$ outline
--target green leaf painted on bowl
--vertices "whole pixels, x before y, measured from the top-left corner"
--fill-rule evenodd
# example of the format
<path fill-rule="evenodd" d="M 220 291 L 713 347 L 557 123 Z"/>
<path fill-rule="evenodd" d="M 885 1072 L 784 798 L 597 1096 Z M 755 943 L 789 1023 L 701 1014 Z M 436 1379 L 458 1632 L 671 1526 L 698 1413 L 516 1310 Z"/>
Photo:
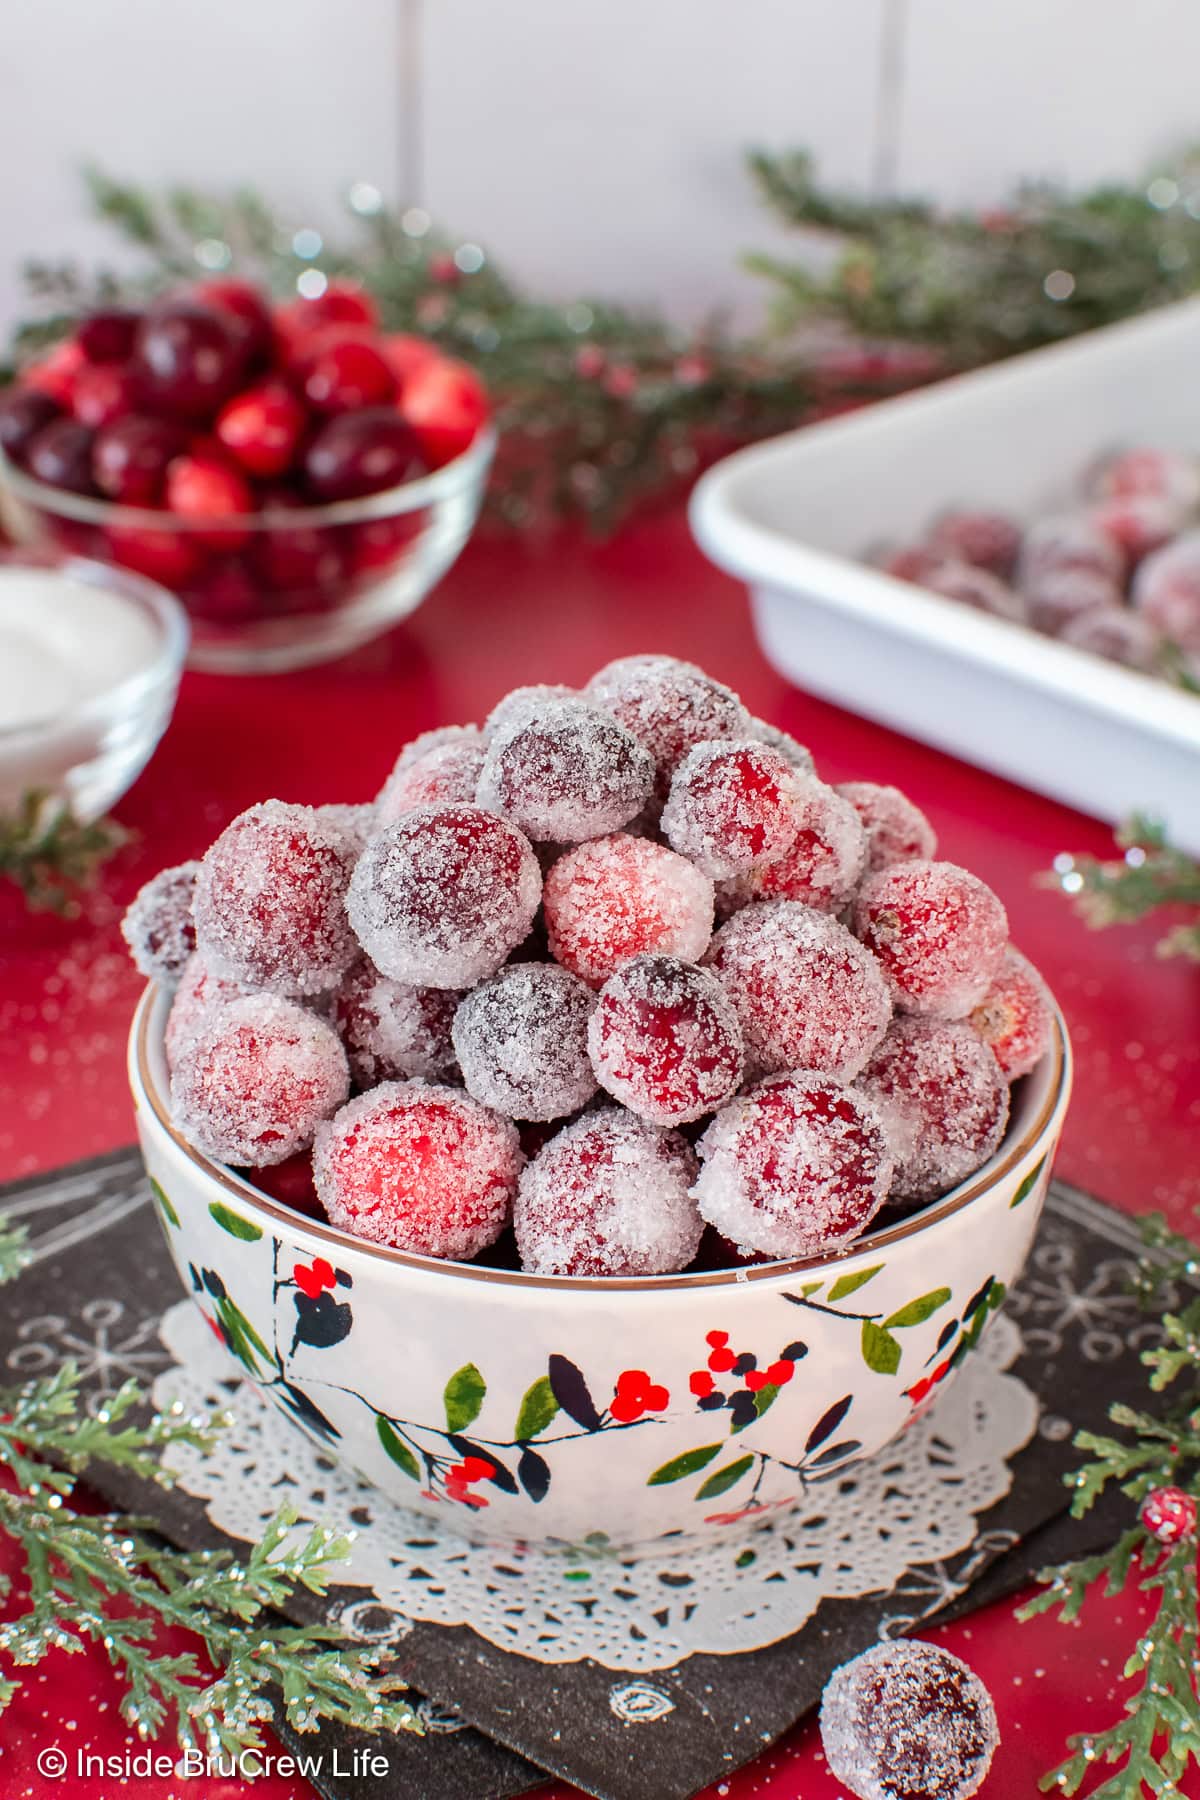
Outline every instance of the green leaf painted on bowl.
<path fill-rule="evenodd" d="M 827 1297 L 831 1304 L 850 1295 L 873 1279 L 883 1268 L 884 1264 L 878 1264 L 858 1272 L 845 1275 L 836 1280 Z"/>
<path fill-rule="evenodd" d="M 547 1376 L 538 1378 L 525 1392 L 518 1413 L 514 1434 L 515 1439 L 519 1442 L 525 1442 L 539 1435 L 552 1421 L 561 1408 Z"/>
<path fill-rule="evenodd" d="M 695 1496 L 696 1501 L 712 1499 L 728 1491 L 750 1468 L 756 1460 L 752 1454 L 747 1454 L 715 1472 L 702 1483 Z"/>
<path fill-rule="evenodd" d="M 213 1220 L 225 1231 L 235 1238 L 248 1242 L 259 1240 L 263 1235 L 262 1228 L 256 1224 L 239 1216 L 222 1203 L 216 1202 L 210 1204 L 208 1209 Z"/>
<path fill-rule="evenodd" d="M 710 1444 L 682 1453 L 661 1466 L 648 1477 L 647 1485 L 663 1485 L 681 1480 L 701 1470 L 719 1454 L 722 1446 L 718 1444 Z"/>
<path fill-rule="evenodd" d="M 868 1319 L 863 1321 L 861 1336 L 862 1356 L 868 1367 L 877 1373 L 890 1376 L 896 1373 L 900 1365 L 902 1352 L 899 1342 L 887 1329 Z"/>
<path fill-rule="evenodd" d="M 885 1329 L 906 1328 L 922 1324 L 951 1299 L 951 1289 L 946 1286 L 929 1291 L 886 1317 L 883 1323 Z"/>
<path fill-rule="evenodd" d="M 487 1391 L 486 1383 L 479 1369 L 471 1362 L 456 1370 L 446 1383 L 443 1397 L 448 1432 L 461 1432 L 477 1418 Z"/>
<path fill-rule="evenodd" d="M 1023 1179 L 1010 1203 L 1010 1210 L 1019 1206 L 1030 1196 L 1037 1184 L 1047 1159 L 1044 1155 L 1029 1174 Z"/>
<path fill-rule="evenodd" d="M 228 1336 L 231 1350 L 252 1376 L 258 1377 L 262 1371 L 260 1362 L 267 1367 L 273 1366 L 273 1359 L 269 1349 L 250 1322 L 226 1293 L 215 1299 L 215 1311 Z"/>
<path fill-rule="evenodd" d="M 153 1196 L 163 1214 L 170 1224 L 176 1228 L 180 1228 L 180 1221 L 176 1209 L 160 1183 L 153 1177 L 149 1177 L 149 1185 Z"/>
<path fill-rule="evenodd" d="M 730 1435 L 735 1435 L 757 1421 L 774 1402 L 781 1390 L 778 1384 L 770 1383 L 754 1393 L 755 1414 L 740 1423 L 731 1422 Z"/>
<path fill-rule="evenodd" d="M 412 1451 L 397 1434 L 387 1418 L 382 1415 L 376 1415 L 376 1430 L 381 1446 L 392 1462 L 414 1481 L 420 1481 L 420 1471 L 418 1463 Z"/>

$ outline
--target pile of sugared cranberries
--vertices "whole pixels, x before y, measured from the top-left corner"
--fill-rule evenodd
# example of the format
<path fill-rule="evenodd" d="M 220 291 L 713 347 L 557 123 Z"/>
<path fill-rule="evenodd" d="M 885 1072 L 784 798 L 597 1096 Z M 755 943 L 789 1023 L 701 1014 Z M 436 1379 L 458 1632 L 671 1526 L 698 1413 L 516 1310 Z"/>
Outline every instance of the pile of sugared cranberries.
<path fill-rule="evenodd" d="M 242 1167 L 273 1195 L 294 1189 L 298 1153 L 310 1157 L 315 1201 L 337 1227 L 410 1253 L 462 1260 L 490 1251 L 541 1275 L 631 1278 L 685 1270 L 706 1233 L 747 1261 L 818 1256 L 853 1244 L 887 1206 L 889 1219 L 927 1205 L 973 1174 L 997 1150 L 1008 1121 L 1010 1083 L 1030 1073 L 1052 1045 L 1054 1008 L 1039 974 L 1010 944 L 1003 904 L 977 876 L 941 859 L 928 818 L 893 785 L 862 782 L 825 786 L 800 744 L 752 718 L 735 695 L 686 662 L 645 655 L 610 665 L 582 693 L 554 686 L 517 689 L 483 723 L 424 733 L 403 749 L 375 802 L 314 808 L 269 799 L 234 818 L 200 860 L 155 876 L 130 907 L 125 932 L 139 968 L 174 994 L 164 1036 L 176 1127 L 208 1156 Z"/>
<path fill-rule="evenodd" d="M 418 336 L 382 332 L 372 297 L 354 283 L 332 279 L 320 295 L 277 305 L 247 281 L 222 277 L 174 291 L 137 310 L 112 306 L 83 318 L 73 335 L 21 370 L 15 384 L 0 392 L 0 450 L 19 470 L 54 489 L 169 515 L 162 523 L 124 519 L 96 527 L 46 511 L 45 522 L 71 549 L 128 567 L 177 591 L 197 618 L 224 625 L 296 611 L 318 611 L 370 582 L 399 557 L 415 530 L 409 515 L 398 514 L 337 525 L 306 520 L 306 509 L 381 492 L 444 464 L 467 450 L 489 414 L 485 390 L 474 371 Z M 261 510 L 296 515 L 269 529 L 251 530 L 245 519 Z"/>
<path fill-rule="evenodd" d="M 1037 520 L 1026 531 L 1004 514 L 982 510 L 955 510 L 937 519 L 918 543 L 884 551 L 878 559 L 887 572 L 959 602 L 1121 664 L 1194 688 L 1200 680 L 1200 458 L 1171 450 L 1138 447 L 1105 458 L 1086 472 L 1078 506 Z"/>

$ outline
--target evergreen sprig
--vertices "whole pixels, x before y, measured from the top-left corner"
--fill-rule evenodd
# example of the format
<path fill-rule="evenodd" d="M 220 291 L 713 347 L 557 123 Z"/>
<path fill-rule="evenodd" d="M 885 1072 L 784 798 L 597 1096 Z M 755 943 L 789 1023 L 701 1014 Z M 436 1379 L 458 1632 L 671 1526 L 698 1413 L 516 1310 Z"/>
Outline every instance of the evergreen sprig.
<path fill-rule="evenodd" d="M 129 833 L 110 818 L 83 824 L 60 799 L 42 790 L 25 792 L 13 813 L 0 813 L 0 876 L 18 886 L 31 909 L 71 915 L 78 911 L 78 893 L 92 884 L 100 868 L 129 838 Z"/>
<path fill-rule="evenodd" d="M 1121 1717 L 1105 1731 L 1079 1734 L 1069 1739 L 1070 1756 L 1042 1779 L 1042 1789 L 1072 1795 L 1103 1765 L 1122 1765 L 1089 1793 L 1089 1800 L 1179 1800 L 1179 1783 L 1190 1766 L 1200 1767 L 1200 1634 L 1196 1536 L 1190 1533 L 1171 1546 L 1156 1539 L 1139 1518 L 1108 1551 L 1039 1574 L 1045 1588 L 1017 1614 L 1023 1620 L 1055 1609 L 1066 1622 L 1077 1621 L 1089 1593 L 1101 1587 L 1109 1597 L 1122 1592 L 1133 1575 L 1141 1592 L 1156 1598 L 1155 1616 L 1128 1656 L 1121 1675 L 1130 1686 Z M 1200 1245 L 1169 1228 L 1159 1214 L 1143 1221 L 1145 1249 L 1135 1274 L 1135 1291 L 1146 1310 L 1162 1312 L 1172 1284 L 1184 1283 L 1185 1304 L 1162 1314 L 1164 1342 L 1142 1353 L 1153 1393 L 1173 1389 L 1172 1401 L 1162 1413 L 1116 1404 L 1109 1418 L 1122 1436 L 1080 1431 L 1075 1442 L 1091 1459 L 1071 1476 L 1073 1517 L 1082 1517 L 1114 1483 L 1135 1509 L 1159 1487 L 1178 1487 L 1200 1501 L 1200 1294 L 1194 1285 L 1200 1273 Z"/>
<path fill-rule="evenodd" d="M 1161 956 L 1180 955 L 1200 960 L 1200 862 L 1171 846 L 1160 823 L 1145 815 L 1135 815 L 1116 835 L 1123 852 L 1121 859 L 1100 859 L 1086 855 L 1060 855 L 1046 881 L 1068 893 L 1087 922 L 1094 927 L 1131 922 L 1165 908 L 1179 907 L 1196 916 L 1186 916 L 1168 930 L 1156 947 Z"/>
<path fill-rule="evenodd" d="M 82 1406 L 79 1369 L 70 1361 L 49 1375 L 0 1394 L 0 1466 L 10 1479 L 0 1487 L 0 1530 L 21 1548 L 29 1593 L 0 1620 L 0 1648 L 18 1668 L 35 1665 L 54 1649 L 77 1653 L 88 1639 L 101 1645 L 124 1684 L 121 1716 L 145 1738 L 172 1726 L 181 1748 L 228 1754 L 263 1748 L 261 1730 L 279 1705 L 293 1729 L 307 1732 L 326 1719 L 365 1731 L 420 1729 L 399 1680 L 381 1671 L 381 1651 L 349 1643 L 332 1626 L 289 1624 L 279 1614 L 298 1587 L 321 1596 L 350 1549 L 350 1539 L 316 1525 L 296 1543 L 297 1511 L 281 1507 L 243 1560 L 226 1551 L 184 1552 L 163 1543 L 151 1521 L 120 1514 L 82 1515 L 67 1508 L 77 1475 L 98 1463 L 168 1485 L 161 1452 L 174 1447 L 208 1448 L 224 1418 L 186 1415 L 178 1404 L 142 1423 L 132 1416 L 148 1397 L 135 1381 L 127 1382 L 92 1415 Z M 0 1283 L 17 1275 L 27 1256 L 23 1232 L 0 1227 Z M 196 1635 L 218 1672 L 210 1675 L 192 1651 L 173 1653 L 161 1648 L 161 1632 L 173 1626 Z M 0 1677 L 0 1712 L 19 1691 L 20 1681 Z M 0 1598 L 10 1598 L 13 1584 L 2 1579 Z"/>

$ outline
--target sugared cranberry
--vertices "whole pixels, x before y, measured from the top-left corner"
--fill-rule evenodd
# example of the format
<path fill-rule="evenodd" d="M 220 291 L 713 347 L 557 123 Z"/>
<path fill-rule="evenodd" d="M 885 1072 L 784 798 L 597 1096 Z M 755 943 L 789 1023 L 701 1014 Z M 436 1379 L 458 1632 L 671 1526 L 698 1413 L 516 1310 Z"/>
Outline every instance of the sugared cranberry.
<path fill-rule="evenodd" d="M 900 1010 L 946 1018 L 961 1018 L 983 999 L 1001 963 L 1008 935 L 1005 908 L 991 889 L 975 875 L 950 863 L 920 860 L 897 864 L 869 876 L 858 893 L 854 915 L 855 931 L 879 961 Z"/>
<path fill-rule="evenodd" d="M 199 863 L 191 861 L 161 871 L 140 889 L 122 919 L 122 932 L 137 968 L 149 979 L 173 986 L 179 981 L 195 949 L 195 931 L 192 916 L 192 902 Z"/>
<path fill-rule="evenodd" d="M 987 570 L 964 562 L 944 561 L 923 578 L 922 585 L 934 592 L 969 608 L 1017 623 L 1025 622 L 1027 612 L 1025 600 L 1021 594 Z"/>
<path fill-rule="evenodd" d="M 543 899 L 550 949 L 554 959 L 597 988 L 633 956 L 659 951 L 694 962 L 705 952 L 713 927 L 713 883 L 684 858 L 663 846 L 623 832 L 588 842 L 557 859 L 547 874 Z"/>
<path fill-rule="evenodd" d="M 737 891 L 723 896 L 727 911 L 746 899 L 794 899 L 818 910 L 833 913 L 840 911 L 852 894 L 866 864 L 867 834 L 855 807 L 832 788 L 814 778 L 797 772 L 794 793 L 794 833 L 784 854 L 729 884 Z"/>
<path fill-rule="evenodd" d="M 728 879 L 778 860 L 789 849 L 802 822 L 803 779 L 779 750 L 754 741 L 719 740 L 695 746 L 676 771 L 662 818 L 662 831 L 673 848 L 715 879 Z"/>
<path fill-rule="evenodd" d="M 199 420 L 211 417 L 235 393 L 246 361 L 242 339 L 226 313 L 185 300 L 173 300 L 153 309 L 143 318 L 137 333 L 133 362 L 147 404 L 175 419 Z"/>
<path fill-rule="evenodd" d="M 516 1128 L 460 1090 L 415 1081 L 383 1083 L 351 1102 L 318 1131 L 314 1157 L 315 1186 L 332 1222 L 359 1235 L 416 1254 L 467 1260 L 495 1241 L 507 1222 L 522 1160 Z"/>
<path fill-rule="evenodd" d="M 306 422 L 303 405 L 283 382 L 268 381 L 238 394 L 223 407 L 215 422 L 214 433 L 219 442 L 244 470 L 257 478 L 269 478 L 280 475 L 290 467 L 296 455 Z"/>
<path fill-rule="evenodd" d="M 1137 572 L 1132 589 L 1133 604 L 1143 618 L 1176 647 L 1188 653 L 1200 652 L 1200 529 L 1184 534 L 1146 559 Z"/>
<path fill-rule="evenodd" d="M 318 500 L 333 502 L 353 498 L 394 487 L 421 473 L 421 463 L 417 443 L 409 426 L 392 408 L 368 407 L 358 412 L 341 414 L 330 419 L 309 443 L 303 462 L 307 485 Z"/>
<path fill-rule="evenodd" d="M 490 737 L 479 783 L 479 802 L 507 815 L 534 841 L 574 843 L 612 833 L 633 818 L 649 800 L 654 784 L 654 762 L 641 744 L 606 712 L 579 699 L 548 701 L 539 709 L 508 718 Z"/>
<path fill-rule="evenodd" d="M 480 377 L 467 365 L 441 356 L 411 368 L 404 379 L 399 400 L 400 411 L 415 433 L 424 460 L 430 467 L 439 467 L 465 452 L 490 414 L 487 391 Z"/>
<path fill-rule="evenodd" d="M 242 991 L 237 984 L 212 972 L 198 953 L 193 953 L 185 965 L 173 997 L 164 1032 L 164 1048 L 168 1069 L 172 1069 L 187 1042 L 195 1033 L 203 1019 L 210 1010 L 241 997 Z"/>
<path fill-rule="evenodd" d="M 461 996 L 452 990 L 413 987 L 382 976 L 365 957 L 353 966 L 336 991 L 333 1013 L 356 1081 L 365 1088 L 381 1081 L 407 1079 L 450 1080 L 458 1075 L 451 1029 Z"/>
<path fill-rule="evenodd" d="M 661 1274 L 688 1267 L 699 1245 L 703 1227 L 690 1191 L 696 1168 L 695 1158 L 682 1136 L 650 1126 L 617 1106 L 587 1113 L 549 1139 L 522 1173 L 514 1210 L 514 1227 L 523 1267 L 541 1274 L 623 1277 Z"/>
<path fill-rule="evenodd" d="M 929 536 L 930 547 L 952 560 L 961 561 L 986 570 L 1005 582 L 1010 581 L 1015 570 L 1022 542 L 1020 526 L 1006 515 L 994 512 L 961 510 L 948 512 L 935 522 Z"/>
<path fill-rule="evenodd" d="M 449 727 L 422 734 L 405 747 L 377 799 L 377 825 L 388 824 L 421 806 L 475 802 L 486 748 L 482 734 L 474 727 Z"/>
<path fill-rule="evenodd" d="M 350 859 L 343 833 L 309 808 L 271 801 L 252 807 L 233 820 L 204 855 L 197 880 L 194 911 L 198 946 L 211 969 L 245 984 L 289 995 L 319 995 L 337 983 L 356 958 L 356 946 L 345 911 Z"/>
<path fill-rule="evenodd" d="M 378 346 L 367 337 L 349 333 L 321 344 L 308 365 L 303 384 L 305 398 L 317 412 L 335 414 L 384 404 L 395 396 L 396 384 L 391 367 Z"/>
<path fill-rule="evenodd" d="M 749 715 L 736 695 L 694 665 L 668 656 L 642 655 L 619 659 L 598 672 L 587 686 L 587 698 L 609 712 L 648 749 L 656 764 L 656 783 L 660 800 L 665 800 L 673 773 L 691 748 L 706 740 L 753 736 Z"/>
<path fill-rule="evenodd" d="M 90 495 L 96 492 L 92 472 L 92 448 L 95 435 L 91 428 L 74 419 L 58 418 L 48 423 L 29 440 L 25 453 L 25 465 L 32 476 L 48 485 L 79 494 Z"/>
<path fill-rule="evenodd" d="M 161 501 L 168 463 L 183 452 L 187 439 L 181 428 L 166 421 L 139 414 L 132 414 L 106 425 L 97 433 L 92 453 L 92 468 L 96 484 L 108 497 L 130 506 L 153 506 Z"/>
<path fill-rule="evenodd" d="M 508 965 L 463 997 L 453 1020 L 453 1042 L 467 1089 L 483 1103 L 515 1119 L 544 1122 L 569 1115 L 585 1105 L 597 1091 L 597 1080 L 588 1056 L 588 1023 L 596 998 L 581 980 L 556 965 L 532 961 Z"/>
<path fill-rule="evenodd" d="M 1053 1003 L 1045 981 L 1029 961 L 1010 945 L 986 995 L 970 1016 L 971 1025 L 992 1050 L 1006 1079 L 1011 1081 L 1030 1072 L 1050 1048 L 1054 1033 Z"/>
<path fill-rule="evenodd" d="M 712 1121 L 699 1144 L 703 1167 L 694 1192 L 702 1217 L 732 1242 L 775 1258 L 825 1254 L 850 1242 L 863 1231 L 887 1197 L 892 1175 L 892 1157 L 881 1116 L 869 1099 L 817 1073 L 797 1073 L 772 1076 L 733 1101 Z"/>
<path fill-rule="evenodd" d="M 890 1198 L 901 1201 L 929 1201 L 966 1179 L 993 1154 L 1003 1135 L 1009 1112 L 1009 1090 L 994 1053 L 966 1020 L 936 1020 L 897 1016 L 855 1085 L 877 1106 L 884 1121 L 895 1165 Z"/>
<path fill-rule="evenodd" d="M 923 812 L 900 790 L 892 786 L 866 782 L 851 782 L 838 785 L 835 791 L 854 806 L 866 831 L 868 843 L 867 873 L 897 862 L 934 857 L 937 846 L 936 833 Z"/>
<path fill-rule="evenodd" d="M 60 416 L 59 404 L 47 394 L 40 391 L 13 385 L 0 392 L 0 447 L 9 459 L 22 464 L 28 446 L 37 433 Z"/>
<path fill-rule="evenodd" d="M 993 1702 L 982 1682 L 964 1662 L 938 1646 L 917 1640 L 882 1641 L 836 1671 L 825 1688 L 820 1715 L 821 1740 L 829 1770 L 838 1786 L 865 1800 L 969 1800 L 983 1789 L 999 1739 Z"/>
<path fill-rule="evenodd" d="M 233 551 L 245 544 L 249 535 L 245 527 L 236 523 L 238 518 L 254 511 L 254 497 L 249 486 L 234 464 L 205 453 L 191 453 L 174 458 L 168 466 L 165 487 L 165 503 L 168 511 L 190 521 L 205 521 L 204 529 L 197 529 L 193 534 L 199 543 L 212 548 Z"/>
<path fill-rule="evenodd" d="M 87 362 L 96 365 L 125 363 L 132 354 L 141 315 L 131 309 L 114 306 L 97 310 L 83 319 L 76 332 L 76 340 Z"/>
<path fill-rule="evenodd" d="M 588 1044 L 593 1067 L 602 1085 L 617 1101 L 652 1123 L 672 1126 L 691 1122 L 725 1104 L 740 1083 L 743 1071 L 743 1040 L 736 1010 L 720 982 L 709 972 L 672 957 L 651 954 L 627 962 L 602 988 L 588 1027 Z"/>

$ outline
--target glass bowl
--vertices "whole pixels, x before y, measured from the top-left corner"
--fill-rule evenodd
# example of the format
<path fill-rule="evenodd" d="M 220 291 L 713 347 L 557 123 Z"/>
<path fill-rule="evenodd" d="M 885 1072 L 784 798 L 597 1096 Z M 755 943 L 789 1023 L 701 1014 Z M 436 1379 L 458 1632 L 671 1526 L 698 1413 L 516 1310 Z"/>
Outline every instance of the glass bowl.
<path fill-rule="evenodd" d="M 167 727 L 173 711 L 188 642 L 187 619 L 179 603 L 164 588 L 124 570 L 84 559 L 11 552 L 0 555 L 0 581 L 8 568 L 32 569 L 52 581 L 61 577 L 75 589 L 99 590 L 133 611 L 136 634 L 144 640 L 144 651 L 131 671 L 111 681 L 83 682 L 84 691 L 66 675 L 61 698 L 14 724 L 0 725 L 0 816 L 15 814 L 32 794 L 40 795 L 49 814 L 67 807 L 81 823 L 89 823 L 111 808 L 141 773 Z M 77 605 L 54 626 L 69 649 L 78 627 Z M 42 630 L 41 636 L 52 650 L 55 631 Z M 42 624 L 51 615 L 48 604 L 39 614 Z M 3 635 L 0 631 L 0 656 L 4 655 Z"/>
<path fill-rule="evenodd" d="M 497 437 L 486 426 L 463 454 L 430 474 L 363 498 L 318 506 L 280 507 L 217 521 L 187 518 L 161 510 L 125 506 L 47 486 L 24 473 L 0 452 L 0 522 L 18 544 L 84 556 L 144 576 L 179 596 L 192 628 L 191 667 L 230 673 L 282 671 L 333 658 L 381 633 L 414 610 L 456 560 L 478 515 Z"/>

